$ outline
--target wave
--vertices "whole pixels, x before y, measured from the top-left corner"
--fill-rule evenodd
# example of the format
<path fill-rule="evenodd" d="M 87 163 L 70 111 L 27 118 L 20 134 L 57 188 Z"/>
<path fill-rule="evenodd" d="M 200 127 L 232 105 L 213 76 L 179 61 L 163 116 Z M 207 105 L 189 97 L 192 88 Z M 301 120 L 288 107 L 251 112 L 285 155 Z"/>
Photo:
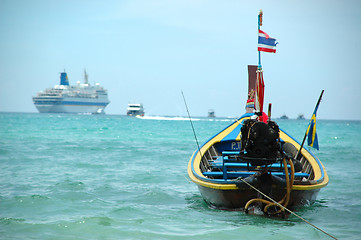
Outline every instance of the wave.
<path fill-rule="evenodd" d="M 178 116 L 174 117 L 160 116 L 136 116 L 136 118 L 146 120 L 159 120 L 176 121 L 189 121 L 189 118 L 187 117 L 180 117 Z M 229 121 L 233 121 L 236 119 L 230 118 L 195 118 L 191 118 L 192 121 Z"/>
<path fill-rule="evenodd" d="M 161 120 L 178 121 L 186 121 L 188 120 L 189 122 L 189 118 L 185 117 L 173 117 L 157 116 L 136 116 L 137 118 L 147 120 Z M 191 118 L 193 122 L 194 121 L 199 121 L 202 119 L 196 118 Z"/>

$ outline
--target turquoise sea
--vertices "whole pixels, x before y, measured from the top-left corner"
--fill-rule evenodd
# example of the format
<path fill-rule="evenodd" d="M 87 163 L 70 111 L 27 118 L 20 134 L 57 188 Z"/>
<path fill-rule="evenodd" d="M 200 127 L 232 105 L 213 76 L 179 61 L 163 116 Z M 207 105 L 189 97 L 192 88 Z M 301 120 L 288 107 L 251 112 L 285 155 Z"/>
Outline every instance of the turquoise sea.
<path fill-rule="evenodd" d="M 332 239 L 291 214 L 288 219 L 275 219 L 246 214 L 242 212 L 211 209 L 203 201 L 195 184 L 189 181 L 186 170 L 189 158 L 197 147 L 189 120 L 185 118 L 159 117 L 141 119 L 114 115 L 85 115 L 18 113 L 0 113 L 0 239 L 223 239 Z M 340 239 L 361 239 L 361 121 L 344 121 L 318 120 L 317 127 L 320 151 L 313 151 L 324 164 L 330 179 L 329 185 L 321 190 L 315 203 L 297 210 L 299 215 L 318 227 Z M 203 142 L 231 123 L 233 119 L 219 119 L 195 118 L 193 123 L 199 142 Z M 308 124 L 307 120 L 276 120 L 281 128 L 301 141 Z"/>

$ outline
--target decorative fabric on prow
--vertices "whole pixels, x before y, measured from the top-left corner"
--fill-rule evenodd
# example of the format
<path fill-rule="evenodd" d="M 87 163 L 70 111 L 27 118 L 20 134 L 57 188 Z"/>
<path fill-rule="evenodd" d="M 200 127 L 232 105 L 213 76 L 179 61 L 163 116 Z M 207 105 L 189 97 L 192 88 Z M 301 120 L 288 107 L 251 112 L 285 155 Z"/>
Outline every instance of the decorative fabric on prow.
<path fill-rule="evenodd" d="M 248 97 L 246 105 L 246 113 L 253 113 L 255 108 L 254 101 L 255 93 L 253 89 L 251 89 L 248 94 Z"/>
<path fill-rule="evenodd" d="M 263 70 L 259 68 L 257 71 L 256 89 L 255 108 L 256 112 L 262 113 L 263 112 L 264 96 L 264 91 L 265 87 L 263 77 Z M 262 115 L 258 117 L 260 121 L 263 121 L 262 116 Z"/>
<path fill-rule="evenodd" d="M 254 99 L 249 99 L 248 101 L 247 99 L 246 107 L 247 108 L 245 109 L 250 108 L 254 109 Z"/>

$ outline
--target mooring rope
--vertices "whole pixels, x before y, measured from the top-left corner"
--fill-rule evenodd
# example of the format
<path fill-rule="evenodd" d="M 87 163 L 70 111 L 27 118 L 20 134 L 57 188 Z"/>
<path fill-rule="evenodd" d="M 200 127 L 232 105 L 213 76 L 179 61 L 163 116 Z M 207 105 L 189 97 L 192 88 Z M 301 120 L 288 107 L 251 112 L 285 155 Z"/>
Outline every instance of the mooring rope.
<path fill-rule="evenodd" d="M 289 202 L 290 194 L 293 185 L 294 179 L 294 167 L 292 162 L 290 159 L 289 161 L 291 168 L 291 181 L 289 178 L 287 163 L 285 158 L 284 157 L 283 162 L 285 172 L 286 182 L 287 188 L 286 186 L 287 191 L 285 195 L 282 200 L 277 203 L 282 206 L 279 211 L 277 211 L 269 215 L 275 215 L 281 212 L 284 212 L 284 207 L 288 207 L 287 206 Z M 248 201 L 245 206 L 245 212 L 247 213 L 250 205 L 255 202 L 261 202 L 265 204 L 267 204 L 264 208 L 263 212 L 268 214 L 268 211 L 269 207 L 273 206 L 277 205 L 276 204 L 270 201 L 263 199 L 259 198 L 255 198 Z"/>
<path fill-rule="evenodd" d="M 337 240 L 337 238 L 330 234 L 318 227 L 308 221 L 292 211 L 287 208 L 283 206 L 267 195 L 265 194 L 255 187 L 241 178 L 237 178 L 237 180 L 240 180 L 259 193 L 268 199 L 276 205 L 280 207 L 280 208 L 285 210 L 291 214 L 292 214 L 303 221 L 310 225 L 316 229 L 322 232 L 332 238 Z"/>

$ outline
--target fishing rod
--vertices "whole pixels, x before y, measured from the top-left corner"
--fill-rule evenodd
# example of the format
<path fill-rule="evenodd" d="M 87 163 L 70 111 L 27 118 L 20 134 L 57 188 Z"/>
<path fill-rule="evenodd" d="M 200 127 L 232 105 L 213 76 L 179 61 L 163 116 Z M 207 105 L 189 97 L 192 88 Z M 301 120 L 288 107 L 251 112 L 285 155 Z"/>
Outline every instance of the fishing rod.
<path fill-rule="evenodd" d="M 198 151 L 200 154 L 200 155 L 202 159 L 202 155 L 200 149 L 200 148 L 197 137 L 195 131 L 191 118 L 188 108 L 184 95 L 183 91 L 181 91 L 185 105 L 186 109 L 188 114 L 189 120 L 190 121 L 194 136 L 197 144 L 198 150 Z"/>

